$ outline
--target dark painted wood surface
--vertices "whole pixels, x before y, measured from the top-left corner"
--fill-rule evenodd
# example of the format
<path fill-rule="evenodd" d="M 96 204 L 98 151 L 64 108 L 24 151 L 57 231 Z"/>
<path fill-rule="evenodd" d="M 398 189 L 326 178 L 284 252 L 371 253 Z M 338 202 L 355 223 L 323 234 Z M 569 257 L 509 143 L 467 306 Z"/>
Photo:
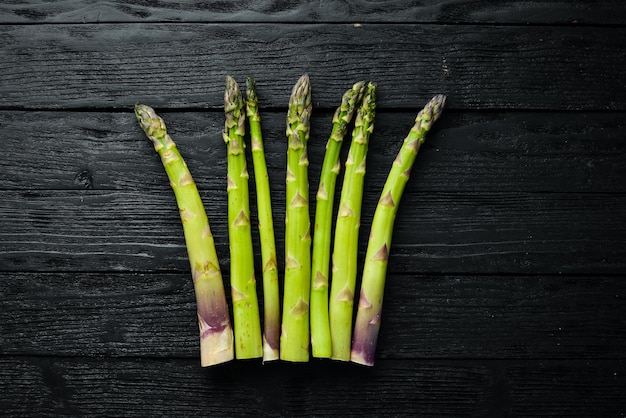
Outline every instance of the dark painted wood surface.
<path fill-rule="evenodd" d="M 6 416 L 235 416 L 239 415 L 478 416 L 624 416 L 626 412 L 626 210 L 626 93 L 623 70 L 626 66 L 626 5 L 620 1 L 441 1 L 359 1 L 165 2 L 115 1 L 3 2 L 0 6 L 0 198 L 0 411 Z M 274 200 L 279 252 L 283 249 L 284 173 L 285 163 L 284 116 L 291 86 L 304 71 L 311 75 L 315 103 L 310 147 L 311 185 L 315 190 L 333 110 L 345 89 L 360 78 L 379 83 L 379 109 L 368 157 L 360 252 L 362 258 L 374 206 L 392 160 L 418 109 L 433 93 L 448 93 L 450 104 L 420 153 L 396 222 L 377 363 L 372 369 L 320 359 L 301 365 L 237 361 L 211 369 L 199 368 L 195 305 L 178 212 L 159 160 L 135 122 L 131 106 L 138 101 L 155 106 L 166 121 L 198 184 L 215 234 L 222 268 L 228 281 L 225 173 L 221 101 L 224 75 L 257 78 Z"/>
<path fill-rule="evenodd" d="M 0 7 L 0 23 L 79 23 L 191 21 L 198 22 L 329 22 L 392 22 L 423 23 L 427 22 L 456 23 L 577 24 L 622 24 L 626 22 L 626 6 L 619 0 L 580 0 L 573 2 L 568 1 L 532 0 L 526 1 L 502 0 L 497 2 L 480 0 L 389 0 L 378 2 L 360 0 L 326 1 L 261 0 L 252 2 L 239 0 L 230 2 L 214 1 L 192 1 L 176 0 L 164 2 L 128 1 L 115 0 L 107 1 L 80 0 L 75 1 L 64 1 L 29 3 L 17 1 L 4 2 Z"/>
<path fill-rule="evenodd" d="M 265 107 L 285 106 L 290 91 L 288 86 L 304 72 L 308 72 L 317 87 L 313 100 L 318 107 L 334 108 L 342 90 L 360 78 L 376 80 L 380 87 L 378 102 L 382 108 L 413 108 L 440 92 L 451 92 L 449 108 L 457 109 L 626 110 L 626 94 L 622 71 L 626 64 L 626 29 L 622 27 L 566 27 L 503 25 L 376 24 L 268 24 L 127 23 L 123 24 L 69 24 L 35 25 L 0 25 L 0 39 L 4 44 L 0 57 L 0 71 L 5 79 L 0 89 L 6 107 L 39 109 L 111 107 L 126 109 L 139 100 L 164 108 L 219 108 L 223 101 L 221 74 L 228 73 L 239 79 L 254 71 L 264 94 L 260 104 Z"/>

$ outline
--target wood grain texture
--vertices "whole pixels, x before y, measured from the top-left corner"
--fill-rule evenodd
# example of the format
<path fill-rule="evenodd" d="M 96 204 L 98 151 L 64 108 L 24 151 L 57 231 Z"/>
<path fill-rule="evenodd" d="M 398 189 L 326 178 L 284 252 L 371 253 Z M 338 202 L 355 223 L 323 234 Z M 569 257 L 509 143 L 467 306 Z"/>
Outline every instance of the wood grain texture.
<path fill-rule="evenodd" d="M 623 2 L 614 0 L 568 2 L 539 0 L 523 1 L 507 0 L 496 3 L 482 0 L 420 0 L 375 2 L 360 0 L 326 1 L 300 1 L 268 0 L 251 2 L 241 1 L 171 1 L 148 4 L 142 1 L 99 1 L 87 0 L 26 3 L 18 2 L 5 2 L 0 5 L 0 23 L 96 23 L 119 22 L 213 22 L 217 21 L 240 22 L 352 22 L 356 23 L 389 22 L 421 23 L 426 22 L 453 23 L 485 23 L 594 24 L 598 25 L 626 23 L 626 9 Z"/>
<path fill-rule="evenodd" d="M 418 193 L 408 189 L 402 200 L 396 222 L 389 267 L 390 272 L 435 273 L 490 273 L 619 274 L 624 272 L 626 256 L 626 214 L 622 209 L 626 203 L 624 194 L 577 194 L 561 193 L 531 194 L 496 193 L 469 194 L 457 193 Z M 0 271 L 132 271 L 187 270 L 188 266 L 178 211 L 172 192 L 27 191 L 23 192 L 4 192 L 0 207 Z M 202 192 L 223 269 L 227 271 L 228 249 L 225 190 Z M 360 242 L 360 258 L 364 253 L 372 215 L 379 196 L 369 193 L 364 198 Z M 274 207 L 279 267 L 284 253 L 284 224 L 279 214 L 284 213 L 284 194 L 277 193 Z"/>
<path fill-rule="evenodd" d="M 252 415 L 257 416 L 353 415 L 390 413 L 407 414 L 415 407 L 414 402 L 419 402 L 425 413 L 469 414 L 474 408 L 485 411 L 490 382 L 490 372 L 482 363 L 464 364 L 438 362 L 416 366 L 407 362 L 382 362 L 380 367 L 370 370 L 346 364 L 310 363 L 301 365 L 273 364 L 263 367 L 259 364 L 240 361 L 211 369 L 199 369 L 196 361 L 175 359 L 163 360 L 142 359 L 138 360 L 23 358 L 3 357 L 1 361 L 0 382 L 14 382 L 0 386 L 6 400 L 5 411 L 13 413 L 71 413 L 79 415 L 152 415 L 189 416 L 201 411 L 208 416 Z M 351 387 L 360 380 L 360 392 L 352 392 Z M 351 393 L 351 402 L 346 406 L 345 393 Z"/>
<path fill-rule="evenodd" d="M 427 276 L 403 274 L 390 276 L 387 282 L 381 334 L 376 359 L 424 360 L 429 359 L 528 359 L 539 358 L 562 359 L 621 359 L 626 341 L 626 286 L 622 277 L 494 276 Z M 148 274 L 107 272 L 102 273 L 2 273 L 0 277 L 3 287 L 0 299 L 0 355 L 145 357 L 150 358 L 197 358 L 199 352 L 193 288 L 190 277 L 186 272 Z"/>
<path fill-rule="evenodd" d="M 623 136 L 626 121 L 621 113 L 525 112 L 462 112 L 446 111 L 429 136 L 418 157 L 410 184 L 411 190 L 425 192 L 595 192 L 626 193 L 626 141 Z M 167 180 L 156 155 L 131 113 L 89 112 L 0 112 L 0 125 L 6 150 L 0 156 L 0 190 L 88 189 L 105 190 L 167 190 Z M 199 187 L 206 190 L 223 189 L 226 172 L 225 146 L 221 137 L 224 116 L 221 112 L 164 112 L 163 116 Z M 368 154 L 368 195 L 381 190 L 390 166 L 415 117 L 415 112 L 378 112 Z M 282 191 L 286 163 L 285 112 L 261 110 L 265 148 L 272 187 Z M 330 131 L 332 114 L 326 110 L 313 114 L 309 151 L 312 189 L 317 186 L 326 141 Z"/>
<path fill-rule="evenodd" d="M 578 361 L 533 360 L 529 361 L 448 361 L 444 360 L 410 361 L 381 361 L 372 369 L 331 362 L 314 362 L 297 366 L 281 363 L 264 366 L 239 361 L 211 369 L 199 369 L 196 361 L 183 359 L 138 359 L 26 357 L 0 357 L 0 388 L 3 394 L 2 405 L 4 412 L 11 416 L 105 415 L 144 416 L 148 415 L 187 416 L 199 413 L 214 416 L 246 415 L 265 416 L 506 416 L 528 416 L 565 415 L 569 417 L 619 416 L 626 406 L 623 393 L 626 388 L 624 363 L 598 360 Z"/>
<path fill-rule="evenodd" d="M 222 108 L 224 75 L 230 74 L 239 79 L 250 75 L 258 80 L 262 107 L 285 107 L 291 87 L 302 73 L 310 73 L 315 107 L 334 108 L 345 87 L 360 79 L 371 80 L 379 84 L 378 108 L 400 108 L 426 102 L 435 93 L 449 94 L 449 109 L 517 109 L 626 110 L 626 88 L 622 80 L 622 70 L 626 65 L 626 30 L 620 27 L 591 28 L 495 26 L 374 24 L 361 26 L 320 24 L 251 25 L 235 24 L 112 24 L 108 25 L 4 25 L 0 29 L 0 93 L 4 98 L 2 106 L 10 109 L 129 108 L 137 102 L 145 102 L 161 108 Z"/>

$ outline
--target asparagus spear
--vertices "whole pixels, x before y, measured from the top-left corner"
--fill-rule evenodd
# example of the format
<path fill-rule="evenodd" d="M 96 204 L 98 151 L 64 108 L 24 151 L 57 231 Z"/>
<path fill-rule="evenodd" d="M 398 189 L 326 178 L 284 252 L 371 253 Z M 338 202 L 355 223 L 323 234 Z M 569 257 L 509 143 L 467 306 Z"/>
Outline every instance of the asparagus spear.
<path fill-rule="evenodd" d="M 357 271 L 358 241 L 366 161 L 369 138 L 374 128 L 374 124 L 376 100 L 376 84 L 369 83 L 355 120 L 351 144 L 345 166 L 345 170 L 335 230 L 335 238 L 332 257 L 333 262 L 329 312 L 332 347 L 331 358 L 346 361 L 350 361 L 350 348 L 353 313 L 353 303 Z"/>
<path fill-rule="evenodd" d="M 263 345 L 263 361 L 277 360 L 279 356 L 280 314 L 280 306 L 277 261 L 269 179 L 264 150 L 258 107 L 258 98 L 256 92 L 255 82 L 253 78 L 247 78 L 246 85 L 246 107 L 250 131 L 252 156 L 257 198 L 258 226 L 259 231 L 263 270 L 264 320 Z"/>
<path fill-rule="evenodd" d="M 331 341 L 328 311 L 328 282 L 330 259 L 333 206 L 336 181 L 340 168 L 339 156 L 342 143 L 357 106 L 362 99 L 365 88 L 365 82 L 361 81 L 353 85 L 351 89 L 344 93 L 341 105 L 337 108 L 333 118 L 333 124 L 330 136 L 327 143 L 316 199 L 315 220 L 313 239 L 310 308 L 311 344 L 314 357 L 327 358 L 331 356 Z"/>
<path fill-rule="evenodd" d="M 437 95 L 418 113 L 414 125 L 405 140 L 389 172 L 387 180 L 384 186 L 373 218 L 365 261 L 351 352 L 351 361 L 370 366 L 374 364 L 376 347 L 381 318 L 384 288 L 385 280 L 394 222 L 396 217 L 398 206 L 418 151 L 425 140 L 425 136 L 442 112 L 446 99 L 445 95 Z"/>
<path fill-rule="evenodd" d="M 227 75 L 224 98 L 225 120 L 225 127 L 223 138 L 227 146 L 228 162 L 227 190 L 228 194 L 228 215 L 230 254 L 230 275 L 235 337 L 235 353 L 237 359 L 262 357 L 263 353 L 254 264 L 254 256 L 251 231 L 249 201 L 248 174 L 246 162 L 244 137 L 245 131 L 245 117 L 243 100 L 236 81 Z"/>
<path fill-rule="evenodd" d="M 200 343 L 201 363 L 202 367 L 218 364 L 232 360 L 234 355 L 232 331 L 221 272 L 213 238 L 203 204 L 194 181 L 189 170 L 171 137 L 167 134 L 165 122 L 148 105 L 136 104 L 135 113 L 141 127 L 152 142 L 161 160 L 175 195 L 182 223 L 194 285 L 200 334 Z"/>
<path fill-rule="evenodd" d="M 280 341 L 280 356 L 282 360 L 297 362 L 306 362 L 309 358 L 309 307 L 311 258 L 310 249 L 311 243 L 310 224 L 307 144 L 309 137 L 310 116 L 312 109 L 310 79 L 305 73 L 294 86 L 291 94 L 287 116 L 286 134 L 288 141 L 286 187 L 285 250 L 285 269 L 282 326 Z"/>

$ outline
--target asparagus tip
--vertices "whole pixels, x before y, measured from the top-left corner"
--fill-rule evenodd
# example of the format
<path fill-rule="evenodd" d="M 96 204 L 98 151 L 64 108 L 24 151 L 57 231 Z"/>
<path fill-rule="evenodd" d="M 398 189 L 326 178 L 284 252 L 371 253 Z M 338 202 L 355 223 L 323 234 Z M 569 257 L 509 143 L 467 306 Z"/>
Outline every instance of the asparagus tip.
<path fill-rule="evenodd" d="M 246 87 L 249 89 L 254 89 L 255 87 L 255 82 L 254 78 L 250 77 L 247 77 L 246 80 Z"/>
<path fill-rule="evenodd" d="M 136 103 L 134 107 L 134 111 L 137 118 L 140 123 L 147 120 L 152 118 L 155 114 L 154 110 L 150 107 L 146 105 L 142 104 Z"/>
<path fill-rule="evenodd" d="M 227 74 L 226 79 L 226 87 L 224 91 L 224 103 L 226 112 L 231 111 L 240 105 L 241 99 L 238 85 L 235 79 Z"/>
<path fill-rule="evenodd" d="M 311 90 L 310 79 L 308 74 L 303 74 L 299 79 L 294 86 L 292 90 L 291 99 L 292 102 L 304 102 L 305 105 L 310 103 L 310 98 Z"/>
<path fill-rule="evenodd" d="M 168 136 L 164 120 L 156 114 L 155 110 L 149 106 L 142 104 L 135 104 L 135 109 L 134 107 L 135 114 L 140 126 L 147 136 L 154 144 L 155 148 L 159 149 L 171 141 Z"/>
<path fill-rule="evenodd" d="M 425 132 L 429 131 L 433 124 L 441 115 L 446 102 L 446 96 L 442 94 L 437 94 L 425 105 L 423 109 L 418 112 L 415 121 L 416 122 L 412 130 L 418 132 L 422 132 L 422 137 L 421 142 L 423 142 Z"/>
<path fill-rule="evenodd" d="M 255 80 L 251 77 L 247 77 L 246 82 L 246 102 L 247 106 L 256 106 L 258 99 L 256 92 L 256 85 Z"/>
<path fill-rule="evenodd" d="M 432 98 L 426 106 L 432 112 L 432 116 L 433 122 L 437 120 L 441 114 L 447 100 L 447 96 L 443 94 L 437 94 Z"/>
<path fill-rule="evenodd" d="M 232 138 L 230 137 L 232 128 L 236 128 L 235 134 L 242 136 L 245 134 L 245 111 L 243 99 L 238 85 L 235 79 L 227 74 L 224 93 L 225 124 L 223 138 L 226 143 L 230 142 Z"/>

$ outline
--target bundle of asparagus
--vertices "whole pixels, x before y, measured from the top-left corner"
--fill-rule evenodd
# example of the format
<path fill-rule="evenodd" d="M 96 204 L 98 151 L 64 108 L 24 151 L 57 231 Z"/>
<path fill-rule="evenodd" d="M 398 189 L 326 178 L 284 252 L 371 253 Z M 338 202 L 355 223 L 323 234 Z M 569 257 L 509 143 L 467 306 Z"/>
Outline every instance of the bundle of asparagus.
<path fill-rule="evenodd" d="M 227 146 L 228 164 L 227 184 L 228 200 L 228 223 L 230 255 L 230 277 L 235 337 L 235 352 L 238 359 L 262 357 L 262 342 L 254 266 L 254 258 L 250 219 L 248 177 L 244 140 L 245 130 L 245 109 L 238 85 L 232 77 L 227 77 L 224 97 L 225 125 L 223 139 Z"/>
<path fill-rule="evenodd" d="M 339 161 L 341 146 L 349 125 L 365 91 L 365 82 L 361 81 L 353 85 L 343 96 L 341 105 L 337 108 L 333 117 L 333 126 L 326 147 L 316 199 L 315 224 L 313 237 L 311 291 L 311 311 L 310 315 L 311 333 L 311 343 L 314 357 L 327 358 L 331 356 L 332 350 L 329 317 L 329 270 L 330 266 L 333 208 L 336 180 L 342 166 Z"/>
<path fill-rule="evenodd" d="M 354 124 L 351 143 L 345 165 L 345 171 L 335 229 L 335 239 L 332 258 L 333 263 L 329 313 L 330 323 L 332 353 L 331 358 L 346 361 L 350 360 L 350 344 L 353 314 L 353 303 L 357 272 L 357 263 L 358 241 L 366 162 L 369 138 L 373 131 L 376 105 L 376 85 L 369 83 Z"/>
<path fill-rule="evenodd" d="M 255 81 L 247 78 L 245 102 L 234 78 L 227 76 L 224 97 L 225 125 L 223 136 L 227 150 L 228 227 L 230 250 L 230 280 L 234 322 L 234 336 L 230 322 L 221 273 L 205 210 L 190 172 L 167 131 L 163 120 L 148 106 L 136 105 L 135 112 L 140 125 L 160 155 L 179 207 L 194 284 L 200 330 L 201 365 L 208 366 L 238 359 L 263 357 L 264 362 L 279 359 L 295 362 L 308 362 L 310 345 L 314 357 L 329 358 L 373 366 L 381 317 L 386 273 L 393 230 L 399 204 L 412 167 L 426 134 L 441 114 L 446 100 L 445 95 L 437 95 L 420 111 L 389 172 L 373 217 L 365 259 L 355 322 L 353 328 L 354 300 L 357 285 L 358 241 L 368 143 L 374 128 L 376 100 L 376 84 L 360 81 L 345 92 L 333 118 L 333 127 L 327 143 L 316 198 L 315 222 L 312 242 L 309 206 L 308 146 L 312 105 L 310 79 L 305 73 L 293 87 L 286 119 L 287 148 L 284 286 L 281 321 L 278 271 L 269 177 L 265 158 Z M 254 267 L 245 135 L 246 114 L 248 118 L 252 160 L 254 168 L 263 283 L 263 331 L 261 325 Z M 340 150 L 355 113 L 334 231 L 332 225 L 336 179 L 341 170 Z M 332 268 L 329 272 L 333 231 Z"/>

